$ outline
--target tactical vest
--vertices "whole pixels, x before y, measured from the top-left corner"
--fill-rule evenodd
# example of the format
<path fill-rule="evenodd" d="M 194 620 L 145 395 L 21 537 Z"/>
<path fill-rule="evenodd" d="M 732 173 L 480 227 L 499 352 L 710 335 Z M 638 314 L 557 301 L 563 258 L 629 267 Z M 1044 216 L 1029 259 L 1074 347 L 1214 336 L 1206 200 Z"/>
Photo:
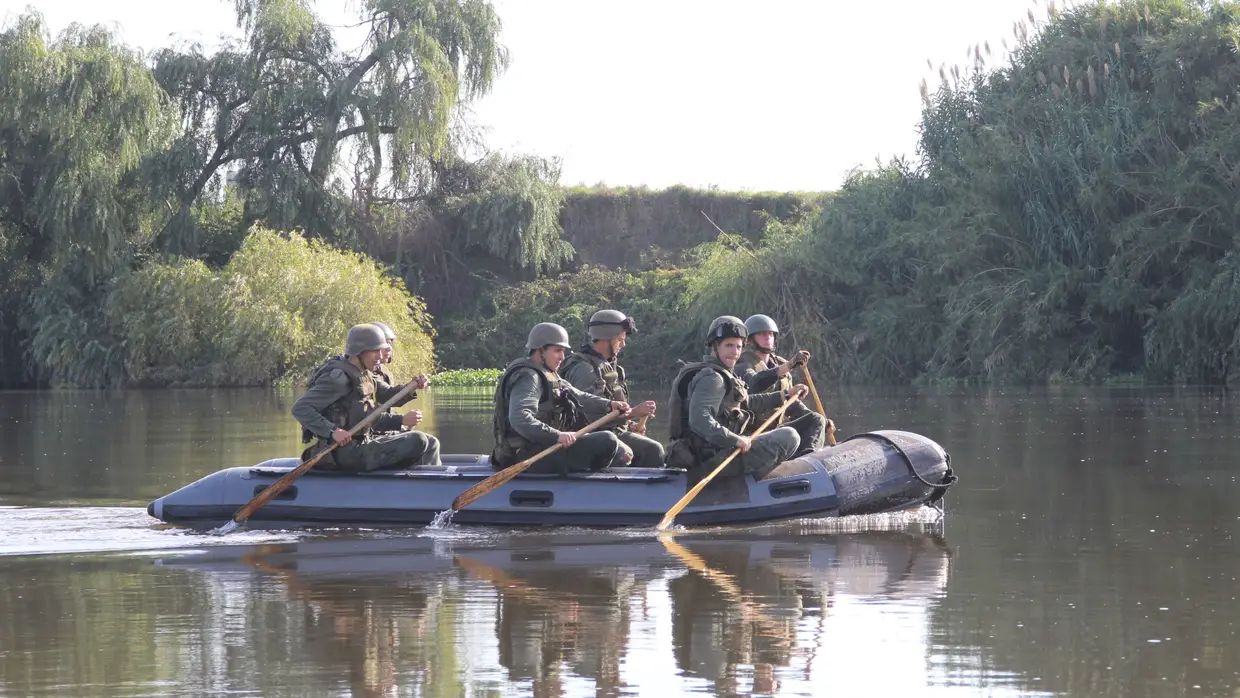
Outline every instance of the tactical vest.
<path fill-rule="evenodd" d="M 591 346 L 583 346 L 563 363 L 560 369 L 561 374 L 567 375 L 569 368 L 577 363 L 586 363 L 590 365 L 595 375 L 595 380 L 594 384 L 589 392 L 612 401 L 620 401 L 627 402 L 627 386 L 625 372 L 616 360 L 608 361 Z"/>
<path fill-rule="evenodd" d="M 359 369 L 342 356 L 336 356 L 328 360 L 314 371 L 307 385 L 311 386 L 318 380 L 336 369 L 342 370 L 349 382 L 349 392 L 323 410 L 323 416 L 338 428 L 347 430 L 351 429 L 374 410 L 377 406 L 374 381 L 370 372 Z M 304 443 L 309 443 L 319 437 L 303 427 L 302 439 Z M 371 430 L 367 427 L 354 436 L 354 440 L 361 440 Z"/>
<path fill-rule="evenodd" d="M 734 433 L 741 434 L 750 420 L 750 413 L 745 409 L 748 393 L 745 384 L 711 355 L 701 361 L 685 365 L 674 379 L 669 404 L 669 427 L 672 444 L 668 452 L 668 464 L 677 467 L 691 467 L 698 462 L 706 460 L 718 450 L 690 429 L 688 410 L 690 399 L 688 389 L 692 380 L 701 370 L 713 370 L 723 378 L 725 383 L 725 394 L 714 416 L 719 423 Z"/>
<path fill-rule="evenodd" d="M 751 347 L 747 347 L 738 362 L 738 368 L 743 362 L 751 365 L 758 372 L 775 368 L 787 360 L 771 352 L 766 361 L 761 360 Z M 791 371 L 777 380 L 773 387 L 767 390 L 780 390 L 790 392 L 793 386 Z"/>
<path fill-rule="evenodd" d="M 492 454 L 492 463 L 506 466 L 516 462 L 520 454 L 531 449 L 535 445 L 517 433 L 511 426 L 508 419 L 509 399 L 509 386 L 519 371 L 532 371 L 537 377 L 540 395 L 535 418 L 560 431 L 576 430 L 581 412 L 580 406 L 560 376 L 528 358 L 520 358 L 510 363 L 498 381 L 494 398 L 493 429 L 496 447 Z"/>

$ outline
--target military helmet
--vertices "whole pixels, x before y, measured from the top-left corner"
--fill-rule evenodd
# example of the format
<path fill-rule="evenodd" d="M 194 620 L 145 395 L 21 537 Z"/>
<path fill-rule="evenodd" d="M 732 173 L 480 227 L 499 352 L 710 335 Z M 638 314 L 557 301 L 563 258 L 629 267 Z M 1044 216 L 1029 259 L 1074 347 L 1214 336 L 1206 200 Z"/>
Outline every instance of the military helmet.
<path fill-rule="evenodd" d="M 391 348 L 391 345 L 387 342 L 381 329 L 373 324 L 362 324 L 351 327 L 346 337 L 346 354 L 350 356 L 357 356 L 366 351 L 385 349 Z"/>
<path fill-rule="evenodd" d="M 382 322 L 377 321 L 373 321 L 369 323 L 377 327 L 382 331 L 386 341 L 390 343 L 397 338 L 390 326 Z"/>
<path fill-rule="evenodd" d="M 732 316 L 721 316 L 712 321 L 708 333 L 706 344 L 711 344 L 716 340 L 735 337 L 745 339 L 748 335 L 745 325 L 738 317 Z"/>
<path fill-rule="evenodd" d="M 749 335 L 753 335 L 762 332 L 772 332 L 778 334 L 780 331 L 774 320 L 768 316 L 763 314 L 755 314 L 746 319 L 744 323 L 746 329 Z"/>
<path fill-rule="evenodd" d="M 607 309 L 598 311 L 592 315 L 588 323 L 588 334 L 591 340 L 612 340 L 623 331 L 631 335 L 636 334 L 637 330 L 634 320 L 618 310 Z"/>
<path fill-rule="evenodd" d="M 532 351 L 550 345 L 562 346 L 566 349 L 571 349 L 568 333 L 561 325 L 545 322 L 534 326 L 528 336 L 526 348 Z"/>

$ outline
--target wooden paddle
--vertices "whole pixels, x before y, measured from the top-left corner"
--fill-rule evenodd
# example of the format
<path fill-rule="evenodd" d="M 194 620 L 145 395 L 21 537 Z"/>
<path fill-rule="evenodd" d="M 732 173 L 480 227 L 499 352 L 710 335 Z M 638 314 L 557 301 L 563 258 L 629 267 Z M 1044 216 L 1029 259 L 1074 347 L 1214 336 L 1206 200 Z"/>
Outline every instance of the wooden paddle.
<path fill-rule="evenodd" d="M 741 451 L 738 446 L 726 459 L 709 474 L 700 481 L 669 510 L 657 526 L 657 530 L 663 531 L 670 526 L 674 518 L 691 502 L 702 489 L 728 465 Z M 796 395 L 791 396 L 750 435 L 750 439 L 759 435 L 781 416 L 785 411 L 799 396 Z"/>
<path fill-rule="evenodd" d="M 506 468 L 470 488 L 454 499 L 450 507 L 451 511 L 458 511 L 488 493 L 509 481 L 542 458 L 562 448 L 563 444 L 558 443 L 546 448 L 537 454 L 519 463 Z M 618 416 L 621 412 L 614 410 L 574 433 L 579 438 Z"/>
<path fill-rule="evenodd" d="M 826 419 L 825 411 L 809 371 L 807 364 L 803 364 L 802 369 L 808 386 L 814 399 L 818 412 Z M 834 428 L 827 431 L 827 437 L 831 445 L 838 445 L 834 435 Z"/>
<path fill-rule="evenodd" d="M 324 456 L 337 448 L 338 444 L 333 441 L 331 445 L 309 460 L 304 462 L 277 480 L 257 495 L 247 504 L 237 511 L 229 522 L 210 532 L 217 535 L 224 535 L 236 529 L 256 511 L 287 488 L 296 480 L 308 471 Z M 357 434 L 404 397 L 415 388 L 415 383 L 411 381 L 395 395 L 366 416 L 348 432 L 351 437 Z"/>

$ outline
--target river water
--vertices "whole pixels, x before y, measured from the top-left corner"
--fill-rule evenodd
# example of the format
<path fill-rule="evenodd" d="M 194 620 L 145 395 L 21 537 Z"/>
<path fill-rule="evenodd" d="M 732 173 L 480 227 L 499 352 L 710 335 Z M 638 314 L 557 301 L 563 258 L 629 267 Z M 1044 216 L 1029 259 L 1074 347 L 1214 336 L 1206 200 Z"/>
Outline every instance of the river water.
<path fill-rule="evenodd" d="M 217 469 L 299 452 L 299 430 L 287 414 L 294 396 L 264 391 L 0 392 L 0 696 L 666 696 L 671 695 L 1240 696 L 1240 619 L 1238 402 L 1220 390 L 1047 388 L 1034 390 L 846 389 L 823 396 L 843 435 L 876 428 L 903 428 L 934 438 L 950 452 L 960 483 L 949 492 L 943 521 L 930 512 L 689 532 L 664 544 L 648 530 L 507 530 L 458 527 L 377 531 L 247 531 L 219 538 L 162 525 L 145 515 L 145 503 Z M 432 389 L 418 401 L 449 453 L 484 451 L 489 437 L 489 391 Z M 665 435 L 666 425 L 655 418 L 651 433 Z"/>

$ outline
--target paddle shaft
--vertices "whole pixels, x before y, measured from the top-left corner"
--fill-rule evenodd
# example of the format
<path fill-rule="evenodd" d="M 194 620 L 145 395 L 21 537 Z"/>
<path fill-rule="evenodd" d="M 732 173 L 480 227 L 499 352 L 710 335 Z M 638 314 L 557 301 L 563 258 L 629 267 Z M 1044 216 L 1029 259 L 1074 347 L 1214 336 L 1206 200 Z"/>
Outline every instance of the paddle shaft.
<path fill-rule="evenodd" d="M 457 511 L 504 484 L 544 457 L 564 447 L 561 443 L 557 443 L 521 462 L 511 466 L 489 477 L 466 491 L 454 499 L 451 505 L 451 510 Z M 612 411 L 573 434 L 578 438 L 590 432 L 619 415 L 619 411 Z"/>
<path fill-rule="evenodd" d="M 239 524 L 245 521 L 256 511 L 283 491 L 315 465 L 319 460 L 339 446 L 334 440 L 331 445 L 311 459 L 304 462 L 277 480 L 257 495 L 247 504 L 237 511 L 232 518 L 232 522 Z M 406 396 L 415 387 L 412 380 L 395 395 L 366 416 L 348 432 L 351 438 L 368 426 L 389 408 Z"/>
<path fill-rule="evenodd" d="M 685 494 L 665 515 L 658 525 L 656 530 L 665 530 L 679 513 L 695 498 L 697 494 L 727 466 L 742 450 L 738 447 L 710 473 Z M 788 407 L 797 399 L 797 395 L 792 395 L 750 435 L 750 439 L 757 437 L 782 415 Z"/>
<path fill-rule="evenodd" d="M 704 211 L 699 211 L 721 235 L 728 236 L 729 234 L 722 230 Z M 756 259 L 758 257 L 751 251 L 742 245 L 737 244 L 737 247 L 747 253 L 752 258 Z"/>
<path fill-rule="evenodd" d="M 818 412 L 825 418 L 826 416 L 824 407 L 815 386 L 807 364 L 802 366 L 802 370 L 811 393 L 816 405 Z M 827 437 L 831 445 L 837 445 L 833 429 L 827 430 Z"/>

